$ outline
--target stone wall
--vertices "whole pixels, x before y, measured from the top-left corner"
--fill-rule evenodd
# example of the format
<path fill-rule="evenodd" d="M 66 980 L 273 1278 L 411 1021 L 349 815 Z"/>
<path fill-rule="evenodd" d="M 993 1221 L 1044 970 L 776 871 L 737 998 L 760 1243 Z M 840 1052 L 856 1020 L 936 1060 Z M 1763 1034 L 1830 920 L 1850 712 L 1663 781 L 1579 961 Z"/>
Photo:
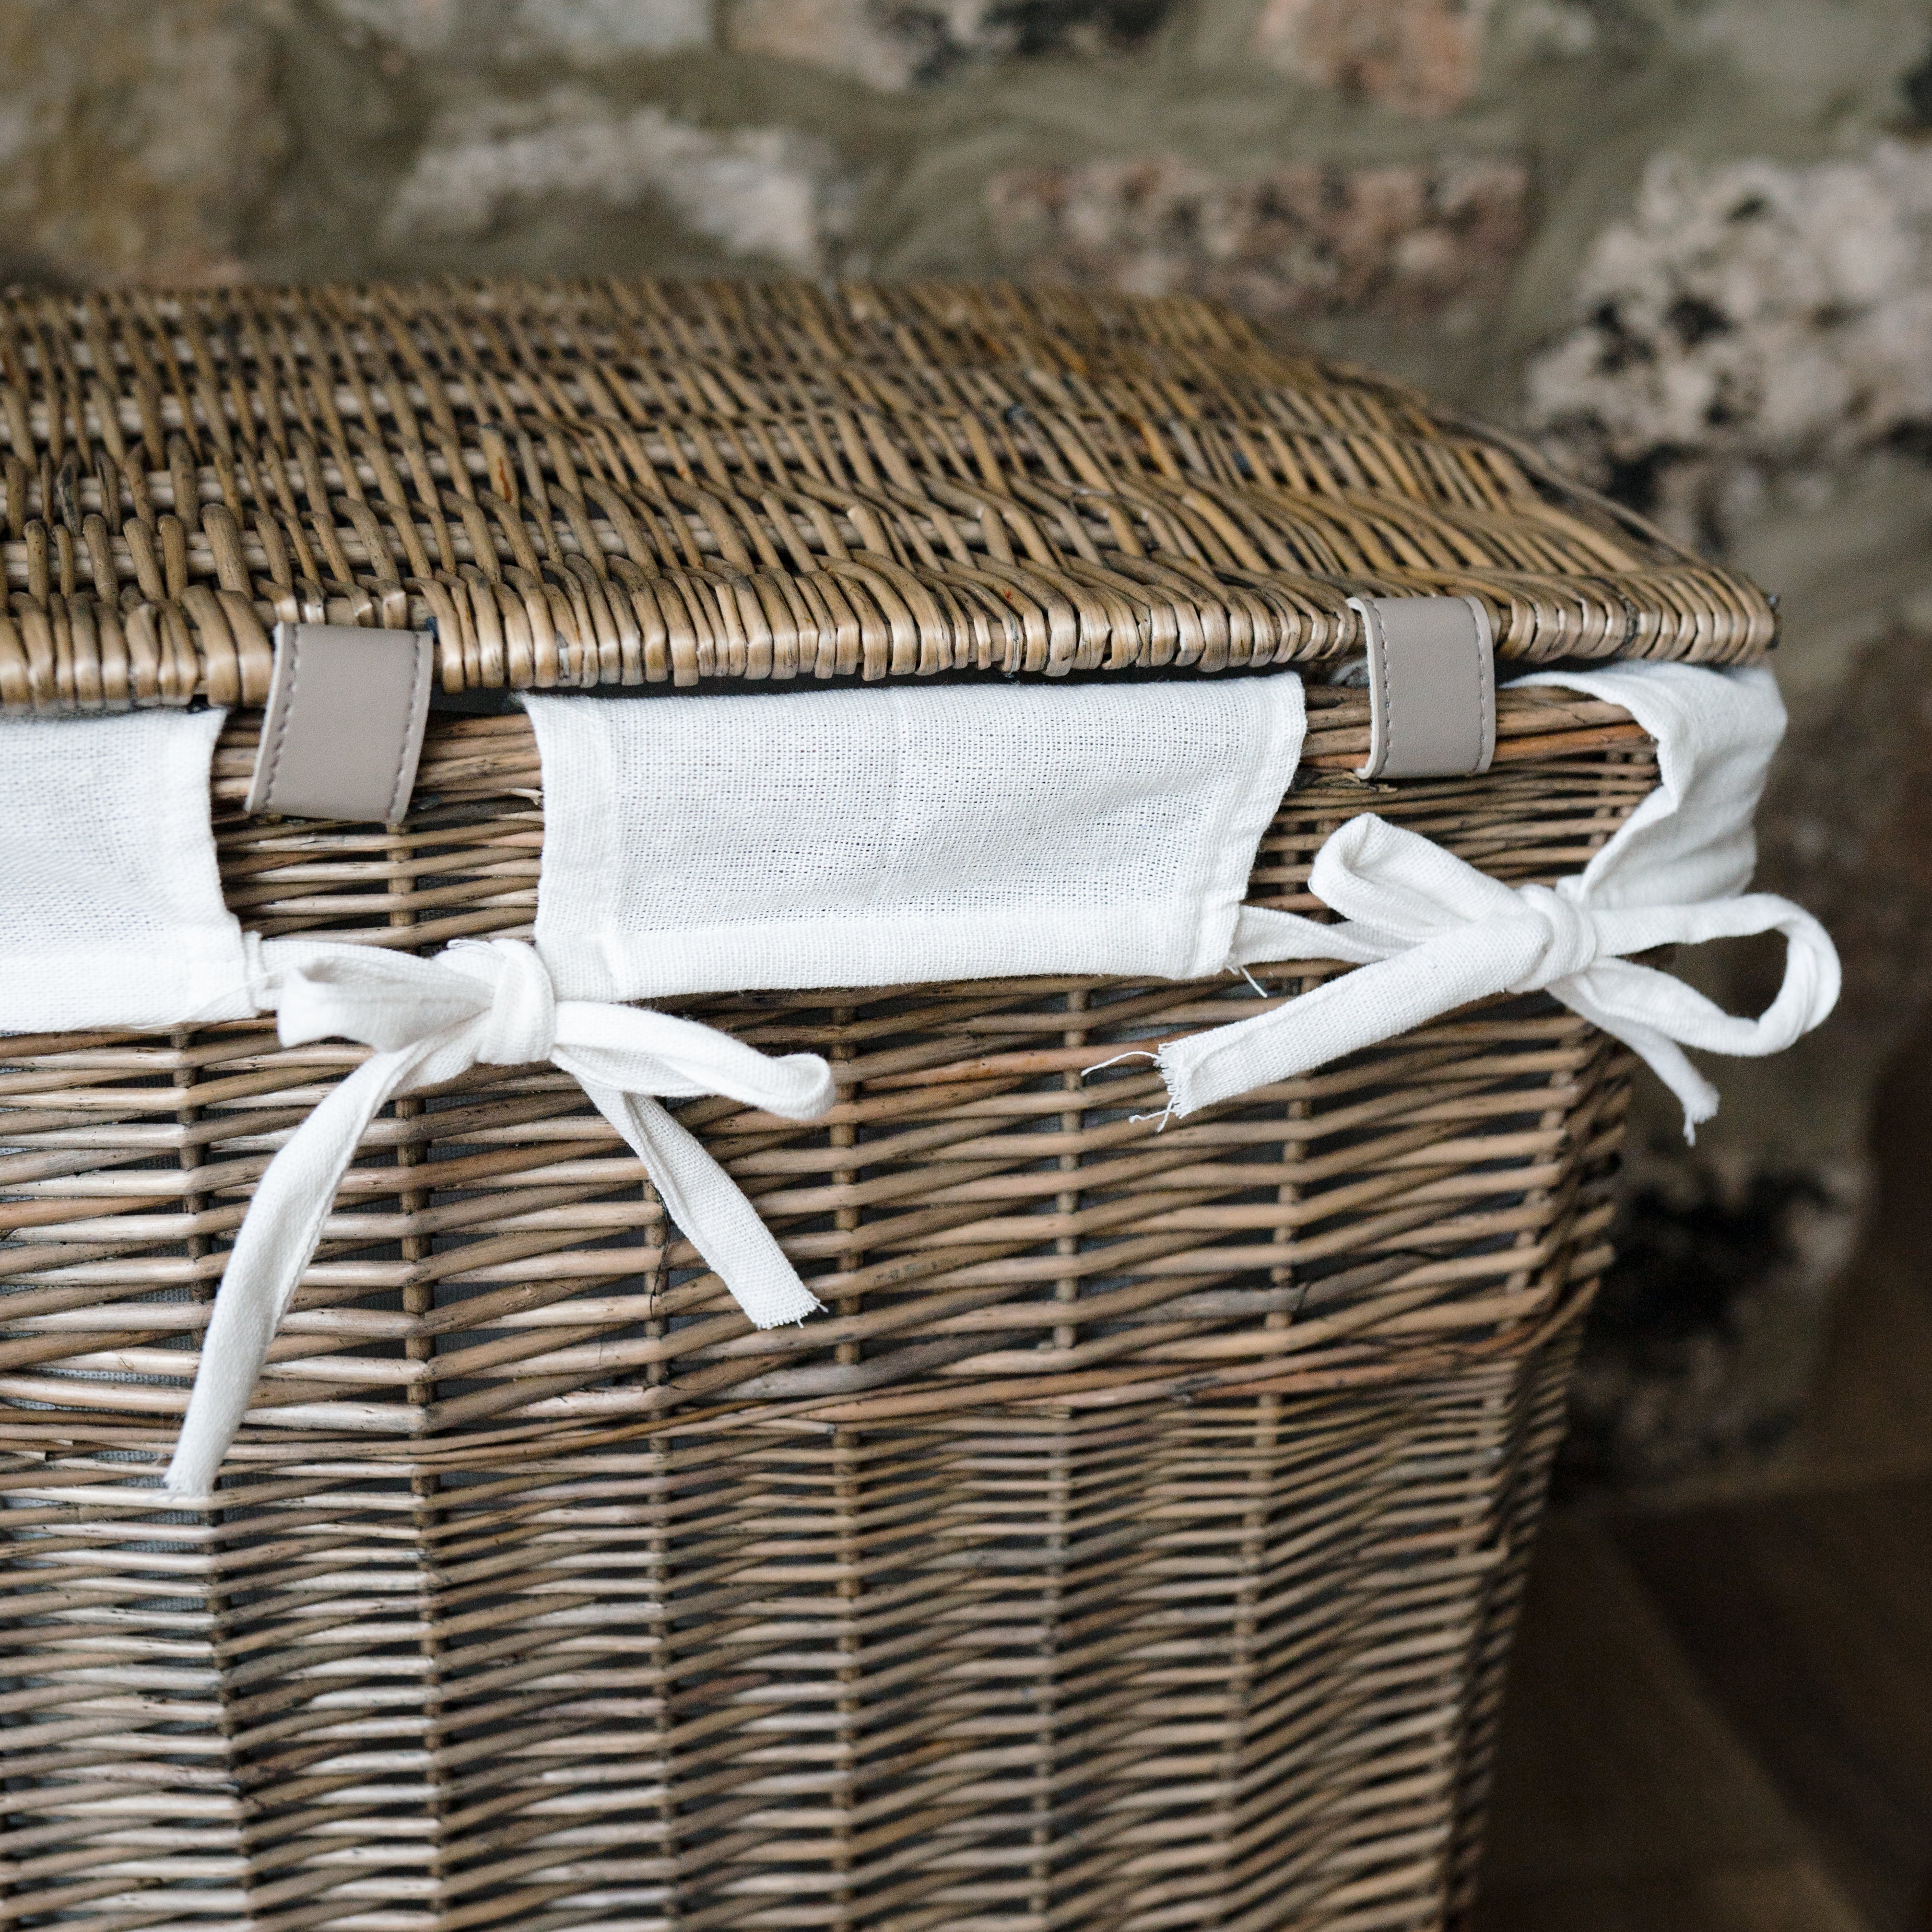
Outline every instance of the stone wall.
<path fill-rule="evenodd" d="M 1592 1346 L 1582 1438 L 1600 1463 L 1654 1470 L 1774 1431 L 1802 1394 L 1820 1310 L 1858 1226 L 1874 1083 L 1932 992 L 1932 0 L 0 0 L 0 274 L 51 284 L 517 271 L 1016 275 L 1212 294 L 1320 346 L 1413 376 L 1442 395 L 1526 429 L 1589 477 L 1744 567 L 1781 595 L 1794 735 L 1766 809 L 1764 879 L 1809 897 L 1845 942 L 1850 974 L 1844 1015 L 1788 1060 L 1723 1070 L 1726 1112 L 1688 1155 L 1660 1106 L 1646 1108 L 1626 1268 Z M 1762 992 L 1770 963 L 1750 949 L 1695 969 L 1733 999 Z"/>

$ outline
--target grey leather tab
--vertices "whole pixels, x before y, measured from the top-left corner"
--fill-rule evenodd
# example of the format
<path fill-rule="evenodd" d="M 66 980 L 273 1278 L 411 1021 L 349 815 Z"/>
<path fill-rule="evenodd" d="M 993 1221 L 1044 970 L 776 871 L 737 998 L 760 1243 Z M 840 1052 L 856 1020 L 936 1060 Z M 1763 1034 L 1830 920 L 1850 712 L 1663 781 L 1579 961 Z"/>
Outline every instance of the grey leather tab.
<path fill-rule="evenodd" d="M 282 624 L 276 627 L 274 661 L 260 745 L 246 808 L 250 812 L 390 824 L 404 818 L 412 789 L 428 715 L 434 664 L 433 640 L 428 634 L 362 628 Z"/>
<path fill-rule="evenodd" d="M 1368 761 L 1356 774 L 1364 778 L 1403 778 L 1472 775 L 1487 771 L 1494 752 L 1496 710 L 1492 631 L 1486 607 L 1473 597 L 1350 599 L 1364 620 L 1371 704 L 1371 742 Z"/>

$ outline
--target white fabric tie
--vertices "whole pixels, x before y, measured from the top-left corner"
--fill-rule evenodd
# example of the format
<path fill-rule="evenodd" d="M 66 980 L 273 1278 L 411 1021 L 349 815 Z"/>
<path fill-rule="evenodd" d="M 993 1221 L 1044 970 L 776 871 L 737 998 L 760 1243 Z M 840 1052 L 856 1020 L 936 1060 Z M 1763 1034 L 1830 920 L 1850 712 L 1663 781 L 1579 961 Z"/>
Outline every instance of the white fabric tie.
<path fill-rule="evenodd" d="M 1323 845 L 1310 874 L 1310 890 L 1345 919 L 1329 926 L 1266 908 L 1244 908 L 1230 962 L 1238 965 L 1291 958 L 1344 960 L 1361 968 L 1251 1019 L 1169 1043 L 1156 1055 L 1178 1117 L 1309 1071 L 1492 995 L 1546 992 L 1642 1057 L 1683 1103 L 1688 1137 L 1716 1111 L 1717 1093 L 1684 1055 L 1684 1046 L 1750 1058 L 1781 1052 L 1829 1014 L 1840 989 L 1839 962 L 1828 936 L 1809 914 L 1775 895 L 1750 894 L 1686 904 L 1598 908 L 1590 904 L 1583 876 L 1514 889 L 1492 880 L 1424 837 L 1366 814 L 1341 826 Z M 1786 975 L 1772 1006 L 1756 1019 L 1732 1016 L 1681 981 L 1624 956 L 1663 946 L 1775 931 L 1787 938 Z"/>
<path fill-rule="evenodd" d="M 1303 1073 L 1489 997 L 1545 991 L 1636 1052 L 1681 1100 L 1688 1137 L 1717 1109 L 1717 1092 L 1685 1057 L 1684 1047 L 1750 1058 L 1780 1052 L 1828 1016 L 1840 991 L 1840 963 L 1818 922 L 1781 897 L 1745 892 L 1755 859 L 1752 819 L 1786 718 L 1774 678 L 1762 668 L 1720 670 L 1681 664 L 1638 662 L 1532 674 L 1516 684 L 1567 687 L 1627 710 L 1656 742 L 1659 782 L 1576 875 L 1512 890 L 1418 835 L 1366 814 L 1338 828 L 1318 854 L 1309 884 L 1344 922 L 1326 925 L 1267 909 L 1243 907 L 1227 964 L 1294 958 L 1342 960 L 1362 968 L 1251 1019 L 1172 1043 L 1157 1056 L 1178 1116 Z M 1658 947 L 1778 931 L 1788 940 L 1785 978 L 1771 1006 L 1756 1019 L 1732 1016 L 1681 982 L 1627 957 Z"/>
<path fill-rule="evenodd" d="M 376 1112 L 395 1094 L 454 1080 L 475 1065 L 554 1064 L 580 1081 L 590 1100 L 641 1159 L 670 1215 L 759 1328 L 799 1321 L 820 1307 L 754 1209 L 709 1154 L 653 1097 L 722 1094 L 794 1120 L 818 1118 L 833 1101 L 832 1070 L 817 1055 L 767 1056 L 715 1029 L 646 1009 L 556 998 L 549 973 L 534 948 L 519 940 L 458 942 L 432 959 L 369 948 L 297 940 L 259 941 L 256 1004 L 274 1008 L 284 1046 L 341 1036 L 378 1050 L 329 1094 L 278 1153 L 262 1178 L 225 1269 L 166 1488 L 181 1496 L 207 1495 L 244 1416 L 273 1337 L 314 1252 L 343 1175 Z"/>

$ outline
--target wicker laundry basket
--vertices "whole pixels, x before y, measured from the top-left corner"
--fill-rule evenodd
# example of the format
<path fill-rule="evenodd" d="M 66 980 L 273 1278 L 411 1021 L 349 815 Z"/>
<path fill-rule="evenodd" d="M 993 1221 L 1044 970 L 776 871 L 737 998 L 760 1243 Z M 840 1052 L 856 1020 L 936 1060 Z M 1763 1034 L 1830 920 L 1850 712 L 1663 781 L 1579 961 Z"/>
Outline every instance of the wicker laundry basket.
<path fill-rule="evenodd" d="M 1034 979 L 666 1002 L 762 1046 L 821 1051 L 838 1070 L 838 1106 L 809 1126 L 711 1099 L 682 1108 L 829 1306 L 802 1326 L 754 1331 L 661 1212 L 638 1160 L 556 1068 L 488 1069 L 387 1109 L 351 1168 L 211 1513 L 158 1508 L 155 1489 L 229 1244 L 272 1154 L 362 1049 L 279 1045 L 271 1022 L 13 1039 L 0 1048 L 0 1924 L 443 1932 L 476 1928 L 976 1932 L 1442 1927 L 1469 1900 L 1504 1661 L 1580 1316 L 1601 1270 L 1628 1056 L 1547 996 L 1498 1000 L 1164 1129 L 1157 1076 L 1111 1055 L 1225 1019 L 1248 986 Z M 1505 658 L 1753 659 L 1772 634 L 1763 598 L 1388 382 L 1280 352 L 1208 308 L 985 290 L 616 284 L 10 298 L 0 308 L 10 609 L 0 617 L 0 698 L 14 710 L 232 704 L 215 760 L 216 830 L 228 903 L 254 930 L 411 948 L 530 930 L 544 825 L 530 722 L 489 699 L 502 688 L 959 676 L 1196 675 L 1347 658 L 1361 648 L 1350 596 L 1474 595 Z M 1489 774 L 1366 788 L 1366 696 L 1311 679 L 1302 770 L 1262 844 L 1251 901 L 1319 914 L 1306 879 L 1322 841 L 1368 804 L 1511 884 L 1576 872 L 1657 782 L 1652 741 L 1614 706 L 1550 688 L 1503 691 Z M 442 687 L 406 823 L 301 824 L 242 814 L 277 620 L 436 628 Z M 1256 971 L 1274 998 L 1342 970 L 1307 963 Z"/>

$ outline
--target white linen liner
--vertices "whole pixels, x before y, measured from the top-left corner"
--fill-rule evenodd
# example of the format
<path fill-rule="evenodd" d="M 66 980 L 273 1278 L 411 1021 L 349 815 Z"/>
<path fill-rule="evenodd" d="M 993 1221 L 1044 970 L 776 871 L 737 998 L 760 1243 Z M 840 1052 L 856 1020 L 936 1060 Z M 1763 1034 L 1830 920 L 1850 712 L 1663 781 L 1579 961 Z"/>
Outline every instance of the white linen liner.
<path fill-rule="evenodd" d="M 29 1033 L 154 1028 L 251 1016 L 242 929 L 224 903 L 209 819 L 209 769 L 224 712 L 152 710 L 89 719 L 10 718 L 0 723 L 0 1032 Z"/>
<path fill-rule="evenodd" d="M 860 986 L 1064 973 L 1199 977 L 1222 970 L 1256 847 L 1295 770 L 1306 725 L 1301 683 L 1293 673 L 1213 684 L 889 687 L 844 692 L 593 703 L 573 698 L 527 697 L 544 771 L 545 838 L 535 940 L 562 997 L 608 1000 L 723 990 Z"/>
<path fill-rule="evenodd" d="M 1364 969 L 1235 1024 L 1164 1046 L 1157 1054 L 1177 1114 L 1281 1080 L 1492 992 L 1544 987 L 1641 1052 L 1685 1100 L 1688 1130 L 1715 1101 L 1676 1043 L 1772 1052 L 1824 1017 L 1837 993 L 1836 956 L 1816 922 L 1782 899 L 1739 894 L 1753 859 L 1749 819 L 1784 718 L 1769 674 L 1644 664 L 1518 680 L 1568 686 L 1627 706 L 1660 742 L 1660 784 L 1582 872 L 1552 888 L 1501 886 L 1426 841 L 1366 814 L 1340 828 L 1317 857 L 1313 889 L 1348 920 L 1328 926 L 1240 904 L 1258 840 L 1294 773 L 1304 724 L 1296 676 L 1122 687 L 966 687 L 644 700 L 530 699 L 545 767 L 547 832 L 535 944 L 460 941 L 431 960 L 349 944 L 244 937 L 221 907 L 207 816 L 207 764 L 220 715 L 152 712 L 107 722 L 0 725 L 0 772 L 22 729 L 64 734 L 139 726 L 116 756 L 92 758 L 111 804 L 80 820 L 115 854 L 137 796 L 152 876 L 182 868 L 178 904 L 165 881 L 142 900 L 143 934 L 182 942 L 184 969 L 157 997 L 152 957 L 110 943 L 116 973 L 58 1006 L 31 974 L 0 980 L 0 1028 L 171 1024 L 275 1010 L 286 1043 L 346 1036 L 377 1049 L 292 1136 L 265 1175 L 227 1264 L 166 1488 L 182 1498 L 208 1495 L 362 1132 L 391 1095 L 452 1079 L 472 1065 L 551 1061 L 572 1072 L 652 1174 L 671 1214 L 760 1325 L 800 1318 L 819 1306 L 729 1177 L 652 1097 L 722 1092 L 792 1120 L 818 1118 L 832 1100 L 831 1070 L 813 1054 L 771 1059 L 712 1029 L 616 1002 L 680 992 L 903 982 L 1064 972 L 1194 978 L 1267 958 L 1344 958 Z M 1790 941 L 1784 987 L 1765 1016 L 1734 1019 L 1670 978 L 1614 956 L 1666 942 L 1776 928 Z M 80 866 L 84 919 L 29 918 L 22 931 L 98 931 L 127 868 Z M 0 788 L 14 834 L 73 843 L 76 820 L 47 818 L 32 787 Z M 59 897 L 58 868 L 0 869 L 0 920 L 14 932 L 24 880 Z M 165 802 L 112 768 L 131 756 L 164 781 Z"/>

